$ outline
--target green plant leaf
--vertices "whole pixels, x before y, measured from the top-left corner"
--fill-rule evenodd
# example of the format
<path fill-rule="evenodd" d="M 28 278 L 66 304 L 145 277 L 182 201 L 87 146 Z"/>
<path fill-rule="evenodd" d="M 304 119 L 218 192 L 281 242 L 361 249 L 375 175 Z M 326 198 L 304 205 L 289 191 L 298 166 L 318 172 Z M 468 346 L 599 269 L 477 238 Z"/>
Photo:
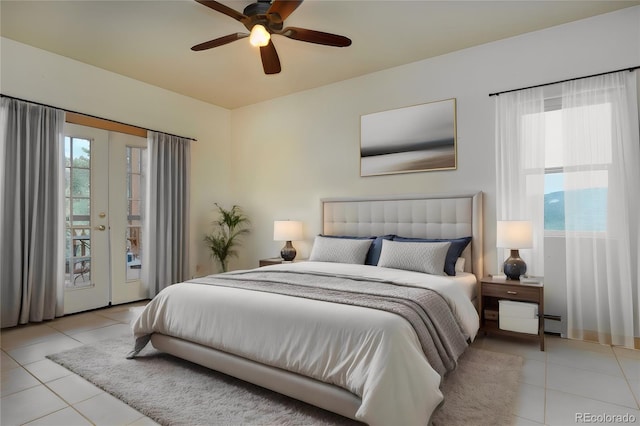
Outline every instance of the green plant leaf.
<path fill-rule="evenodd" d="M 205 235 L 204 240 L 211 252 L 211 256 L 219 262 L 223 271 L 226 272 L 229 258 L 239 256 L 236 247 L 240 245 L 239 238 L 250 233 L 249 225 L 250 221 L 239 206 L 235 205 L 228 210 L 215 203 L 219 217 L 213 221 L 214 228 L 211 233 Z"/>

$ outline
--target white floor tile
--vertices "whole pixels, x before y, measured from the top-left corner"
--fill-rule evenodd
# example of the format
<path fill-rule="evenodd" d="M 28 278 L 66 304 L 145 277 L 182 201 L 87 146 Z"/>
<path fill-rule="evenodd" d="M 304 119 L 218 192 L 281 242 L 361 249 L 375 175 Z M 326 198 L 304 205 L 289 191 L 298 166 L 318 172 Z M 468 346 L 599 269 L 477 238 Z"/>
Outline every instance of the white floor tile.
<path fill-rule="evenodd" d="M 640 360 L 640 350 L 635 349 L 630 349 L 622 347 L 613 347 L 613 350 L 615 354 L 619 357 L 630 358 Z"/>
<path fill-rule="evenodd" d="M 130 323 L 137 319 L 142 311 L 143 311 L 145 306 L 148 302 L 139 302 L 139 304 L 132 305 L 118 306 L 94 312 L 98 315 L 106 317 L 122 323 Z"/>
<path fill-rule="evenodd" d="M 638 407 L 626 380 L 622 377 L 616 377 L 591 371 L 569 367 L 551 363 L 547 363 L 547 389 L 552 389 L 601 401 L 637 409 Z"/>
<path fill-rule="evenodd" d="M 625 376 L 630 380 L 640 381 L 640 359 L 627 358 L 619 357 L 618 360 L 623 371 Z"/>
<path fill-rule="evenodd" d="M 142 417 L 142 418 L 130 424 L 129 426 L 158 426 L 160 425 L 153 420 L 147 417 Z"/>
<path fill-rule="evenodd" d="M 629 385 L 635 397 L 636 401 L 639 405 L 640 407 L 640 380 L 636 381 L 632 380 L 628 380 Z"/>
<path fill-rule="evenodd" d="M 2 376 L 1 385 L 1 396 L 3 397 L 20 391 L 40 385 L 40 382 L 30 374 L 23 367 L 2 371 L 1 376 Z"/>
<path fill-rule="evenodd" d="M 43 385 L 40 385 L 2 398 L 1 403 L 2 409 L 0 413 L 0 423 L 4 426 L 20 425 L 57 411 L 68 406 L 68 405 Z"/>
<path fill-rule="evenodd" d="M 3 351 L 1 351 L 0 365 L 1 371 L 3 371 L 19 367 L 21 366 L 7 354 Z"/>
<path fill-rule="evenodd" d="M 90 422 L 71 407 L 67 407 L 67 408 L 60 410 L 31 422 L 26 424 L 25 426 L 76 426 L 91 426 Z"/>
<path fill-rule="evenodd" d="M 556 425 L 561 426 L 572 425 L 581 423 L 598 424 L 605 424 L 596 422 L 577 421 L 577 416 L 581 416 L 584 420 L 585 415 L 620 415 L 635 416 L 636 422 L 640 419 L 640 411 L 617 405 L 552 390 L 547 390 L 546 405 L 546 418 L 545 424 L 552 426 Z M 612 422 L 608 422 L 607 424 L 612 424 Z M 617 422 L 621 424 L 624 422 Z"/>
<path fill-rule="evenodd" d="M 95 343 L 102 340 L 122 337 L 127 336 L 133 337 L 132 329 L 130 324 L 115 323 L 116 324 L 85 332 L 80 333 L 73 335 L 73 338 L 80 341 L 85 344 Z"/>
<path fill-rule="evenodd" d="M 77 347 L 82 346 L 82 343 L 74 339 L 64 335 L 61 335 L 45 341 L 26 346 L 19 347 L 8 351 L 8 354 L 18 362 L 23 365 L 35 362 L 44 359 L 46 355 L 48 355 L 60 352 Z"/>
<path fill-rule="evenodd" d="M 544 423 L 545 397 L 545 389 L 537 386 L 521 383 L 518 392 L 518 399 L 516 413 L 515 411 L 516 416 L 539 423 Z"/>
<path fill-rule="evenodd" d="M 545 374 L 546 366 L 545 362 L 534 360 L 529 359 L 525 359 L 523 365 L 522 373 L 520 378 L 520 382 L 541 387 L 545 387 Z"/>
<path fill-rule="evenodd" d="M 574 349 L 580 351 L 586 351 L 600 353 L 607 355 L 613 354 L 613 350 L 611 346 L 592 342 L 569 339 L 553 336 L 549 336 L 546 340 L 547 350 L 553 351 L 555 349 Z"/>
<path fill-rule="evenodd" d="M 544 424 L 542 423 L 534 422 L 534 421 L 520 417 L 516 416 L 514 420 L 514 426 L 539 426 Z"/>
<path fill-rule="evenodd" d="M 2 348 L 7 352 L 12 349 L 23 346 L 31 345 L 49 340 L 56 337 L 61 337 L 62 333 L 44 324 L 36 324 L 3 329 L 0 332 L 0 339 Z"/>
<path fill-rule="evenodd" d="M 81 377 L 74 374 L 57 379 L 48 383 L 47 386 L 70 405 L 86 400 L 104 392 L 103 391 Z"/>
<path fill-rule="evenodd" d="M 573 342 L 571 344 L 565 345 L 548 345 L 547 362 L 577 368 L 598 372 L 615 376 L 622 377 L 623 373 L 613 352 L 609 347 L 609 351 L 601 350 L 597 351 L 593 350 L 579 349 L 577 343 Z M 588 343 L 581 346 L 593 349 L 602 347 L 600 345 Z"/>
<path fill-rule="evenodd" d="M 27 370 L 39 380 L 44 383 L 73 374 L 71 371 L 48 359 L 43 359 L 33 363 L 27 364 L 23 367 Z"/>
<path fill-rule="evenodd" d="M 145 416 L 114 397 L 106 393 L 103 393 L 99 395 L 74 405 L 74 408 L 91 421 L 98 426 L 105 425 L 126 425 L 134 422 Z"/>
<path fill-rule="evenodd" d="M 88 313 L 84 313 L 58 318 L 49 324 L 51 327 L 59 331 L 68 335 L 72 335 L 100 328 L 118 323 L 113 320 L 96 314 L 92 312 Z"/>

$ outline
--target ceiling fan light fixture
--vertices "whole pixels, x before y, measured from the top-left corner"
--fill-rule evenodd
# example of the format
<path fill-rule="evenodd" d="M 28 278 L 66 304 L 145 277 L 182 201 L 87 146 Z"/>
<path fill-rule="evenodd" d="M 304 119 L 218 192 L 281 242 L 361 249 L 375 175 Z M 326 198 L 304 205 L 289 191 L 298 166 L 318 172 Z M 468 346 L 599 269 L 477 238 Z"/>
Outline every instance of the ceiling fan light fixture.
<path fill-rule="evenodd" d="M 267 46 L 270 40 L 270 34 L 262 24 L 257 24 L 252 27 L 250 35 L 250 42 L 252 46 L 258 47 L 262 47 Z"/>
<path fill-rule="evenodd" d="M 274 45 L 271 41 L 271 34 L 275 34 L 299 41 L 337 47 L 346 47 L 351 45 L 351 40 L 344 36 L 297 27 L 284 27 L 284 22 L 305 0 L 256 0 L 244 8 L 243 14 L 215 0 L 195 0 L 199 3 L 215 11 L 223 14 L 241 23 L 251 33 L 234 33 L 193 46 L 191 50 L 200 51 L 218 47 L 248 37 L 252 46 L 260 47 L 259 51 L 263 68 L 265 74 L 277 74 L 282 70 L 278 54 Z"/>

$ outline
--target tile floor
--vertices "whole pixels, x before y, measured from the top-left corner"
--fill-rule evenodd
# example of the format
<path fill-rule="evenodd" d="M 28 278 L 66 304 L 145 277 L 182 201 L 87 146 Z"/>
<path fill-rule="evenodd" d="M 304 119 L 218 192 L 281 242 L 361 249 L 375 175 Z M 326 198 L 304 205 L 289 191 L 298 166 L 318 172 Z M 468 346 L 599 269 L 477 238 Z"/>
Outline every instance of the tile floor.
<path fill-rule="evenodd" d="M 145 303 L 134 303 L 60 318 L 39 324 L 0 330 L 1 361 L 1 381 L 0 424 L 4 426 L 19 425 L 73 426 L 81 425 L 157 425 L 152 420 L 78 376 L 49 360 L 44 356 L 97 341 L 124 335 L 131 335 L 130 324 L 141 311 Z"/>
<path fill-rule="evenodd" d="M 0 423 L 4 426 L 28 424 L 53 426 L 96 425 L 154 425 L 153 421 L 76 375 L 45 358 L 47 355 L 89 343 L 130 333 L 130 322 L 135 319 L 142 308 L 142 304 L 138 303 L 64 317 L 46 323 L 1 330 L 0 335 L 2 380 L 1 384 Z M 636 419 L 626 423 L 640 424 L 640 351 L 631 350 L 547 336 L 547 352 L 540 352 L 536 342 L 490 336 L 477 338 L 472 346 L 488 350 L 521 355 L 525 360 L 518 393 L 517 425 L 566 425 L 577 424 L 576 415 L 610 416 L 621 415 Z M 607 420 L 617 420 L 611 416 Z"/>
<path fill-rule="evenodd" d="M 585 423 L 598 424 L 618 424 L 623 423 L 640 424 L 640 351 L 560 338 L 547 335 L 545 352 L 540 352 L 538 342 L 492 336 L 478 338 L 472 345 L 478 348 L 499 352 L 516 354 L 524 357 L 524 364 L 520 382 L 516 412 L 516 424 L 524 426 L 541 424 L 550 425 L 572 425 Z M 625 416 L 618 419 L 613 416 Z"/>

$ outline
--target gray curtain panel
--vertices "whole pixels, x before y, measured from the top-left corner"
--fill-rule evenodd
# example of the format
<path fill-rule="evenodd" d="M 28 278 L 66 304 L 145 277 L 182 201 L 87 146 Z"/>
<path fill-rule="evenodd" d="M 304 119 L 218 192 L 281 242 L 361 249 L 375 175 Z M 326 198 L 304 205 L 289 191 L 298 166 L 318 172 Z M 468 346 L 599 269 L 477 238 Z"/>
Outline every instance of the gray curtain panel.
<path fill-rule="evenodd" d="M 172 284 L 189 279 L 189 187 L 190 165 L 190 139 L 149 131 L 148 136 L 148 169 L 146 191 L 146 206 L 143 218 L 145 228 L 143 246 L 143 264 L 142 275 L 151 299 L 164 288 Z"/>
<path fill-rule="evenodd" d="M 0 120 L 1 131 L 0 162 L 0 197 L 2 208 L 0 214 L 0 275 L 1 297 L 1 327 L 7 327 L 50 319 L 62 314 L 62 298 L 64 282 L 63 202 L 63 174 L 62 152 L 64 115 L 63 111 L 14 99 L 3 97 L 1 101 Z"/>

